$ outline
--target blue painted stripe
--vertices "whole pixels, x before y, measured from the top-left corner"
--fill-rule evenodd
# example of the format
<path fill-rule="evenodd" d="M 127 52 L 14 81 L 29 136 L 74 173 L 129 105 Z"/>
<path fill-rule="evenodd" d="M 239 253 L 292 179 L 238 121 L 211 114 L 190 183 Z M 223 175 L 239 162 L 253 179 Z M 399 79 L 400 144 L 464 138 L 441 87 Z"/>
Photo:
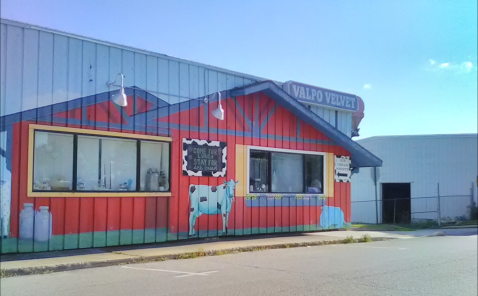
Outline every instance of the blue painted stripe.
<path fill-rule="evenodd" d="M 236 108 L 239 112 L 243 118 L 245 123 L 249 129 L 250 130 L 252 131 L 252 126 L 251 121 L 246 115 L 244 111 L 240 105 L 237 101 L 236 97 L 233 97 L 233 101 L 236 107 Z"/>
<path fill-rule="evenodd" d="M 297 138 L 300 139 L 301 137 L 301 122 L 300 118 L 297 118 Z"/>
<path fill-rule="evenodd" d="M 267 124 L 277 108 L 277 104 L 274 104 L 273 108 L 270 110 L 266 118 L 262 123 L 260 127 L 260 132 L 262 133 L 263 130 Z"/>
<path fill-rule="evenodd" d="M 275 195 L 271 194 L 267 195 L 262 195 L 251 197 L 245 197 L 245 203 L 247 207 L 294 207 L 317 206 L 323 206 L 326 204 L 326 200 L 322 199 L 317 196 L 304 196 L 298 199 L 296 195 L 283 195 L 279 198 L 275 198 Z"/>

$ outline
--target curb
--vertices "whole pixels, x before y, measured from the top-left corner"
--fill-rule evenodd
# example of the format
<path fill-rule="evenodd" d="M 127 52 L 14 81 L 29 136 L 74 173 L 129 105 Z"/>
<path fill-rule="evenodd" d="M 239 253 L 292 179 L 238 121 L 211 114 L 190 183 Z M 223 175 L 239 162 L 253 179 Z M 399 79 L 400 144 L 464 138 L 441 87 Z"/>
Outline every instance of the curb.
<path fill-rule="evenodd" d="M 446 226 L 440 228 L 442 229 L 461 229 L 474 228 L 478 228 L 478 225 L 458 225 L 454 226 Z"/>
<path fill-rule="evenodd" d="M 50 273 L 77 270 L 91 268 L 140 263 L 158 262 L 168 260 L 190 259 L 195 258 L 209 256 L 217 256 L 238 253 L 260 251 L 274 249 L 280 249 L 317 246 L 337 244 L 352 244 L 345 239 L 340 239 L 337 240 L 309 242 L 285 244 L 262 245 L 243 247 L 230 248 L 204 251 L 205 250 L 199 250 L 196 252 L 188 252 L 164 255 L 162 256 L 140 256 L 131 258 L 108 260 L 103 261 L 87 262 L 53 265 L 55 266 L 43 266 L 19 268 L 5 269 L 0 269 L 0 278 L 5 278 L 19 276 L 41 274 L 46 274 Z M 378 237 L 376 238 L 371 238 L 372 241 L 384 241 L 394 238 Z M 365 243 L 358 239 L 355 243 Z M 113 252 L 117 254 L 122 254 L 122 252 Z"/>

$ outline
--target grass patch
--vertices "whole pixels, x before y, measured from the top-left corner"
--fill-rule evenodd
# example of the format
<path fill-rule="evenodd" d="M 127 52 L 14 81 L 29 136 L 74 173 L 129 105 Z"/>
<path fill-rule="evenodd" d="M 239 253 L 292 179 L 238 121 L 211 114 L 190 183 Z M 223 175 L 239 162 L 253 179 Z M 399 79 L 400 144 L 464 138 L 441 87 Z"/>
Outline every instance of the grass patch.
<path fill-rule="evenodd" d="M 424 229 L 433 229 L 440 228 L 440 227 L 436 221 L 428 221 L 426 222 L 420 222 L 403 225 L 413 230 Z"/>
<path fill-rule="evenodd" d="M 361 237 L 361 241 L 364 242 L 372 242 L 372 239 L 370 235 L 369 234 L 365 234 Z"/>
<path fill-rule="evenodd" d="M 410 227 L 412 225 L 403 226 L 399 225 L 383 224 L 352 224 L 352 228 L 354 228 L 360 230 L 381 231 L 413 231 L 416 230 Z"/>
<path fill-rule="evenodd" d="M 458 226 L 474 225 L 478 225 L 478 220 L 469 220 L 467 221 L 462 221 L 455 224 Z"/>
<path fill-rule="evenodd" d="M 359 241 L 355 239 L 354 240 L 353 236 L 347 236 L 346 239 L 343 240 L 344 245 L 345 244 L 356 243 Z"/>

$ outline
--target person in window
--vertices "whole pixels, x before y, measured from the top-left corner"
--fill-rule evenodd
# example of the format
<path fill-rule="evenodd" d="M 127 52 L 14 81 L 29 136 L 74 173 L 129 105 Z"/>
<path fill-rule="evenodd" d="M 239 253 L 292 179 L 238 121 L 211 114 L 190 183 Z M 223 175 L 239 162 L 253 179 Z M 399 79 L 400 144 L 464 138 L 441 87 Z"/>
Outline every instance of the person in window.
<path fill-rule="evenodd" d="M 308 193 L 322 193 L 322 186 L 321 182 L 317 179 L 315 179 L 311 182 L 311 186 L 308 189 Z"/>

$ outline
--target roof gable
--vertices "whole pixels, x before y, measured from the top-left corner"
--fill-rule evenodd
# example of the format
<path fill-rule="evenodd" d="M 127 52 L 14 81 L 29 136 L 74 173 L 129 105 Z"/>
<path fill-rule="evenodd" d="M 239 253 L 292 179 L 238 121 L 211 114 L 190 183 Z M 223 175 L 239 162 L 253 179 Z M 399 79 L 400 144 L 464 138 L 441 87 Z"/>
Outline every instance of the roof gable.
<path fill-rule="evenodd" d="M 302 120 L 321 132 L 336 143 L 349 151 L 352 156 L 352 167 L 376 167 L 382 165 L 382 160 L 377 157 L 360 145 L 335 128 L 303 105 L 284 91 L 278 85 L 271 81 L 265 81 L 246 86 L 225 91 L 225 97 L 231 97 L 242 96 L 258 92 L 262 92 L 279 103 Z"/>

